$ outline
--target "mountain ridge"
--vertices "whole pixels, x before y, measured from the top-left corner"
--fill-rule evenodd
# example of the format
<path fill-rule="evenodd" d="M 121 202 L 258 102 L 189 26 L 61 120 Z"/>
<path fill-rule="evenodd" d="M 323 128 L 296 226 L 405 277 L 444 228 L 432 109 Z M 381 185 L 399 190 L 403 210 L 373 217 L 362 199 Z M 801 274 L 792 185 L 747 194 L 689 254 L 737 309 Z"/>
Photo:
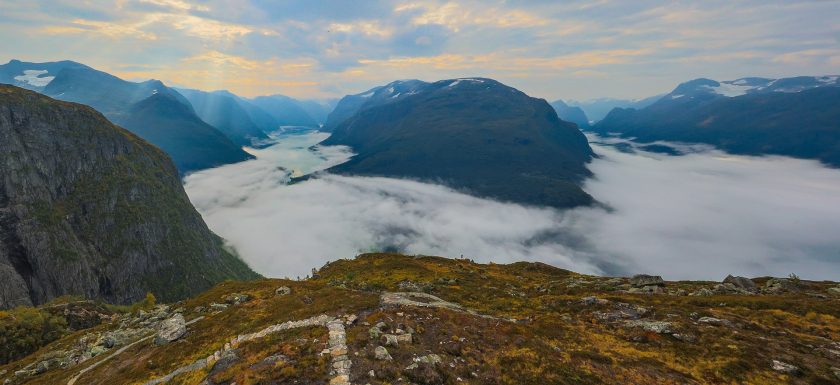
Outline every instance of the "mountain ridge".
<path fill-rule="evenodd" d="M 737 154 L 756 155 L 772 154 L 819 160 L 828 165 L 840 168 L 840 82 L 837 76 L 799 77 L 781 79 L 745 78 L 722 82 L 702 78 L 683 83 L 655 103 L 641 110 L 617 109 L 590 129 L 594 132 L 605 134 L 615 133 L 643 142 L 652 142 L 657 140 L 706 143 Z"/>

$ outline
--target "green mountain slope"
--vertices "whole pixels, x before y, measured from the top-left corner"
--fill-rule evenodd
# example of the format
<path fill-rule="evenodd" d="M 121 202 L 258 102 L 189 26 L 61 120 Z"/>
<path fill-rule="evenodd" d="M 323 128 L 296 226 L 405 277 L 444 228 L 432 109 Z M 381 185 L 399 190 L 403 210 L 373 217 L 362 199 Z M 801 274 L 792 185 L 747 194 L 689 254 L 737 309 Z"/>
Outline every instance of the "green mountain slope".
<path fill-rule="evenodd" d="M 432 83 L 412 84 L 409 92 L 399 92 L 403 85 L 394 83 L 374 90 L 357 112 L 338 125 L 324 144 L 350 146 L 358 154 L 349 161 L 328 170 L 334 173 L 413 178 L 444 183 L 480 196 L 528 204 L 567 207 L 590 204 L 593 199 L 579 187 L 579 183 L 590 174 L 586 167 L 593 154 L 584 136 L 575 125 L 561 120 L 545 100 L 532 98 L 517 90 L 490 79 L 454 79 Z"/>
<path fill-rule="evenodd" d="M 257 277 L 244 263 L 223 248 L 222 241 L 209 230 L 186 196 L 173 163 L 162 151 L 123 129 L 114 125 L 90 107 L 56 100 L 12 86 L 1 85 L 0 90 L 0 253 L 0 308 L 42 303 L 67 293 L 116 303 L 127 303 L 139 300 L 149 291 L 161 298 L 175 300 L 197 293 L 224 279 L 246 279 Z"/>

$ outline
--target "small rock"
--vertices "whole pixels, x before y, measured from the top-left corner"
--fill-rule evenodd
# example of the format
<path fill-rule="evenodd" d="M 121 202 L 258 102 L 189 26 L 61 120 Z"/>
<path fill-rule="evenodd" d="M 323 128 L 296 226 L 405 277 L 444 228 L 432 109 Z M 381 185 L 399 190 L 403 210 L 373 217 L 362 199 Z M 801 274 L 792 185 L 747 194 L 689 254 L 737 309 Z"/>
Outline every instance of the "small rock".
<path fill-rule="evenodd" d="M 836 286 L 838 287 L 832 287 L 826 290 L 829 292 L 829 293 L 835 295 L 840 296 L 840 286 Z"/>
<path fill-rule="evenodd" d="M 374 370 L 370 370 L 368 373 L 369 377 L 374 378 L 375 378 L 375 374 Z"/>
<path fill-rule="evenodd" d="M 778 372 L 789 374 L 796 374 L 800 372 L 799 368 L 793 365 L 783 362 L 776 360 L 772 360 L 772 369 Z"/>
<path fill-rule="evenodd" d="M 290 288 L 286 286 L 280 286 L 282 287 L 279 287 L 275 290 L 275 294 L 278 296 L 285 296 L 291 294 L 292 291 L 291 288 Z"/>
<path fill-rule="evenodd" d="M 584 305 L 603 305 L 609 303 L 609 301 L 605 299 L 598 298 L 593 296 L 588 296 L 590 297 L 585 297 L 580 300 L 580 303 Z"/>
<path fill-rule="evenodd" d="M 692 343 L 696 341 L 696 336 L 689 334 L 688 334 L 675 333 L 671 335 L 676 339 L 685 342 Z"/>
<path fill-rule="evenodd" d="M 627 290 L 628 293 L 647 294 L 661 294 L 665 293 L 664 287 L 653 285 L 647 285 L 649 286 L 637 287 L 633 287 Z"/>
<path fill-rule="evenodd" d="M 399 344 L 397 340 L 397 336 L 392 334 L 383 334 L 381 337 L 384 346 L 398 346 Z"/>
<path fill-rule="evenodd" d="M 415 363 L 433 365 L 437 365 L 442 363 L 442 360 L 440 356 L 436 354 L 430 354 L 423 356 L 414 358 L 413 360 Z"/>
<path fill-rule="evenodd" d="M 626 321 L 625 325 L 629 327 L 637 327 L 641 328 L 646 331 L 653 332 L 659 334 L 670 334 L 672 331 L 672 325 L 670 322 L 662 321 L 636 320 Z"/>
<path fill-rule="evenodd" d="M 155 337 L 155 344 L 162 345 L 176 340 L 182 337 L 186 332 L 186 326 L 184 318 L 179 312 L 172 317 L 160 323 L 157 335 Z"/>
<path fill-rule="evenodd" d="M 698 322 L 703 323 L 719 326 L 726 326 L 730 327 L 734 326 L 734 323 L 728 320 L 720 319 L 712 317 L 705 316 L 698 319 Z"/>
<path fill-rule="evenodd" d="M 707 288 L 702 288 L 689 294 L 689 296 L 710 296 L 715 295 L 713 291 Z"/>
<path fill-rule="evenodd" d="M 382 327 L 380 327 L 378 323 L 377 325 L 370 328 L 369 331 L 369 336 L 371 340 L 375 340 L 379 338 L 382 334 Z"/>
<path fill-rule="evenodd" d="M 661 276 L 656 276 L 643 274 L 639 274 L 634 276 L 630 280 L 630 284 L 634 287 L 640 288 L 647 286 L 665 286 L 665 283 Z"/>
<path fill-rule="evenodd" d="M 840 368 L 834 367 L 832 367 L 831 370 L 836 378 L 839 380 L 840 380 Z"/>
<path fill-rule="evenodd" d="M 375 349 L 374 354 L 375 352 L 375 358 L 378 360 L 392 360 L 391 356 L 385 347 L 381 346 L 377 346 Z"/>
<path fill-rule="evenodd" d="M 210 306 L 211 309 L 215 311 L 223 311 L 227 309 L 228 308 L 228 304 L 211 303 Z"/>
<path fill-rule="evenodd" d="M 250 295 L 241 293 L 233 293 L 227 295 L 223 297 L 224 302 L 231 305 L 239 305 L 250 300 L 251 299 Z"/>

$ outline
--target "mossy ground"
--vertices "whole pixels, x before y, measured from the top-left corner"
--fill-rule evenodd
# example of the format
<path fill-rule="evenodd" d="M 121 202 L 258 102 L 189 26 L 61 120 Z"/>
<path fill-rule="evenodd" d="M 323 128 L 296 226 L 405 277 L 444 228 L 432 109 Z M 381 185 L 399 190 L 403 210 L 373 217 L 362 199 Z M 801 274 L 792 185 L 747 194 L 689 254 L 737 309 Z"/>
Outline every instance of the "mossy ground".
<path fill-rule="evenodd" d="M 840 339 L 840 298 L 830 296 L 826 290 L 837 283 L 802 281 L 800 291 L 778 295 L 718 295 L 707 297 L 631 294 L 615 289 L 626 279 L 586 276 L 538 263 L 486 264 L 434 257 L 415 257 L 392 254 L 365 254 L 354 259 L 333 262 L 321 269 L 315 278 L 300 282 L 268 279 L 249 282 L 225 282 L 194 298 L 171 305 L 183 309 L 187 320 L 203 315 L 207 318 L 190 325 L 183 339 L 161 347 L 149 342 L 139 344 L 83 376 L 83 384 L 139 384 L 206 356 L 237 335 L 256 331 L 270 325 L 325 314 L 336 316 L 354 314 L 360 317 L 347 331 L 349 355 L 353 363 L 351 380 L 359 384 L 435 383 L 440 384 L 786 384 L 827 384 L 839 382 L 831 369 L 840 365 L 827 347 Z M 246 343 L 238 347 L 241 360 L 229 368 L 210 375 L 217 383 L 257 384 L 328 383 L 329 356 L 319 355 L 327 339 L 325 328 L 303 328 L 275 334 L 263 340 Z M 379 302 L 380 291 L 403 291 L 422 290 L 491 317 L 484 317 L 445 309 L 383 306 Z M 644 319 L 670 322 L 676 333 L 693 337 L 689 340 L 628 327 L 621 322 L 607 322 L 598 315 L 613 310 L 618 302 L 649 309 Z M 382 342 L 369 336 L 370 326 L 383 321 L 391 328 L 413 328 L 413 343 L 388 348 L 392 361 L 375 360 L 374 349 Z M 196 306 L 206 307 L 230 293 L 246 293 L 253 299 L 218 313 L 195 313 Z M 40 354 L 72 344 L 84 331 L 66 336 L 26 358 L 0 368 L 11 373 L 36 359 Z M 50 371 L 31 379 L 28 384 L 63 384 L 88 362 L 77 368 Z M 442 357 L 442 364 L 419 371 L 406 369 L 415 358 L 433 353 Z M 208 375 L 209 369 L 184 374 L 173 379 L 170 384 L 198 384 Z M 692 291 L 712 284 L 708 282 L 667 282 L 668 289 Z M 772 370 L 772 360 L 787 362 L 802 369 L 792 376 Z M 704 315 L 732 322 L 731 326 L 697 322 Z M 285 359 L 269 365 L 259 365 L 265 357 L 281 353 Z M 592 295 L 610 302 L 586 305 L 579 300 Z M 284 297 L 274 294 L 279 286 L 289 286 L 293 293 Z"/>

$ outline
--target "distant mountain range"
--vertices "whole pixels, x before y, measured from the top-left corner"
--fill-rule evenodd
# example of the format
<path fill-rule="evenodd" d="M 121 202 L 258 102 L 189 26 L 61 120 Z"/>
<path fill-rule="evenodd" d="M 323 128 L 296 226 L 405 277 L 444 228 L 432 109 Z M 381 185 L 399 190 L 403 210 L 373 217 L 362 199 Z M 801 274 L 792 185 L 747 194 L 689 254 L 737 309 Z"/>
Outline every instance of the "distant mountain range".
<path fill-rule="evenodd" d="M 561 119 L 570 122 L 577 124 L 579 128 L 586 128 L 590 126 L 590 121 L 584 111 L 579 107 L 572 107 L 568 105 L 562 100 L 556 100 L 550 104 Z"/>
<path fill-rule="evenodd" d="M 34 63 L 13 60 L 0 67 L 0 83 L 10 84 L 36 91 L 58 99 L 85 104 L 95 108 L 112 121 L 139 135 L 167 152 L 173 158 L 181 174 L 253 158 L 242 150 L 242 146 L 259 147 L 268 139 L 267 133 L 286 125 L 306 126 L 316 128 L 325 122 L 330 106 L 316 101 L 301 101 L 281 95 L 265 96 L 252 99 L 243 98 L 226 91 L 207 92 L 198 90 L 169 88 L 159 81 L 129 82 L 79 63 L 69 61 Z"/>
<path fill-rule="evenodd" d="M 323 144 L 351 146 L 357 154 L 349 161 L 328 170 L 335 173 L 414 178 L 431 181 L 440 181 L 480 196 L 528 204 L 567 207 L 589 204 L 594 200 L 580 188 L 579 183 L 590 174 L 585 164 L 594 156 L 585 138 L 575 125 L 561 120 L 545 100 L 530 97 L 522 92 L 491 79 L 479 78 L 462 78 L 427 83 L 415 80 L 399 81 L 358 94 L 344 97 L 330 116 L 326 127 L 334 132 Z"/>
<path fill-rule="evenodd" d="M 182 174 L 192 171 L 253 158 L 221 132 L 198 117 L 189 101 L 179 93 L 156 80 L 141 82 L 129 82 L 81 64 L 69 61 L 46 63 L 30 63 L 13 60 L 7 64 L 0 66 L 0 82 L 21 86 L 61 100 L 76 102 L 91 106 L 106 116 L 109 120 L 126 128 L 159 147 L 169 154 Z"/>
<path fill-rule="evenodd" d="M 302 101 L 282 95 L 273 95 L 269 96 L 261 96 L 247 100 L 252 104 L 268 112 L 275 121 L 275 126 L 300 126 L 321 128 L 319 127 L 326 122 L 327 116 L 331 109 L 329 105 L 307 100 Z"/>
<path fill-rule="evenodd" d="M 567 100 L 566 104 L 571 107 L 578 107 L 585 113 L 590 122 L 597 122 L 601 120 L 611 111 L 615 108 L 630 108 L 639 109 L 644 108 L 654 103 L 664 95 L 657 95 L 637 100 L 633 100 L 606 98 L 601 98 L 584 101 Z"/>
<path fill-rule="evenodd" d="M 681 84 L 654 104 L 642 109 L 616 109 L 590 129 L 601 134 L 616 133 L 643 142 L 662 140 L 707 143 L 733 153 L 744 154 L 774 154 L 816 159 L 833 166 L 840 166 L 840 76 L 802 76 L 782 79 L 748 78 L 720 82 L 709 79 L 697 79 Z"/>
<path fill-rule="evenodd" d="M 168 302 L 196 294 L 225 279 L 246 279 L 258 277 L 246 265 L 223 247 L 222 240 L 212 233 L 192 206 L 184 191 L 173 163 L 165 153 L 133 134 L 114 125 L 94 109 L 80 104 L 58 101 L 31 91 L 8 85 L 0 85 L 0 309 L 23 305 L 41 304 L 62 295 L 76 295 L 118 303 L 129 303 L 141 300 L 149 291 Z M 135 104 L 136 111 L 126 111 L 133 119 L 157 107 L 187 108 L 168 93 L 160 92 Z"/>
<path fill-rule="evenodd" d="M 254 106 L 247 107 L 242 105 L 250 103 L 227 91 L 221 91 L 207 92 L 193 89 L 175 88 L 175 90 L 186 98 L 192 106 L 199 117 L 204 121 L 217 128 L 239 146 L 259 147 L 261 143 L 265 143 L 268 139 L 267 133 L 277 128 L 276 122 L 267 120 L 252 119 L 252 115 L 259 113 L 267 114 L 258 107 Z"/>

